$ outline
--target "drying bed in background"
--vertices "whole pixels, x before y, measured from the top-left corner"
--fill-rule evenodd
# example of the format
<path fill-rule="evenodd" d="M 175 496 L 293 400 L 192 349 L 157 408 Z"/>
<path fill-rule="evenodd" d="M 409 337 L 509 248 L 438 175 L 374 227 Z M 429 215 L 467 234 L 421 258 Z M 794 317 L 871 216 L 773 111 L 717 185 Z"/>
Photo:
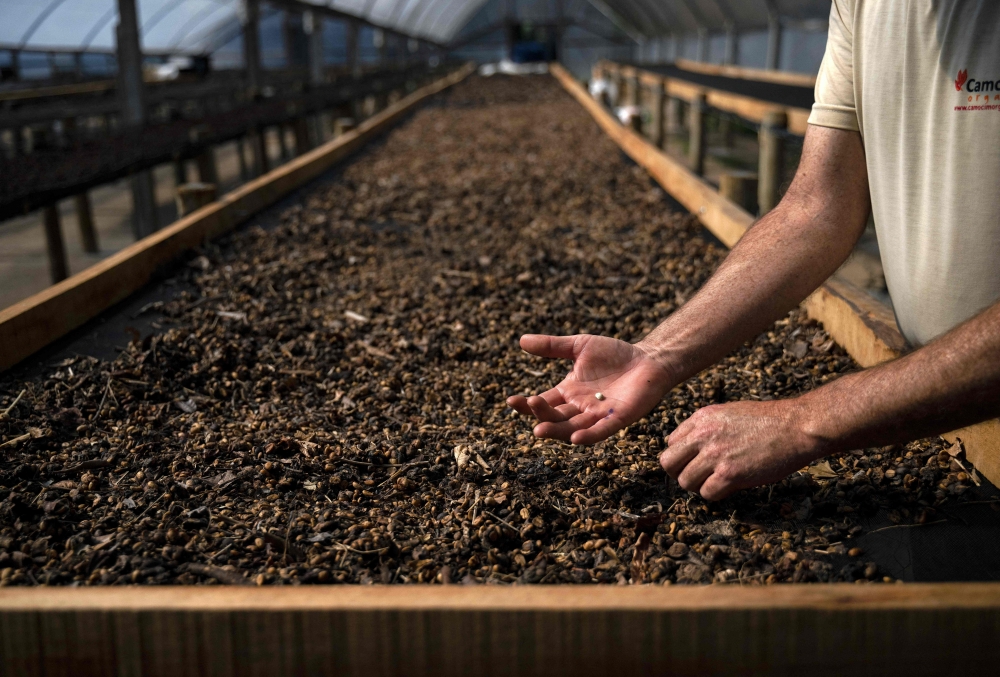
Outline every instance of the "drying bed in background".
<path fill-rule="evenodd" d="M 721 363 L 673 391 L 649 416 L 603 444 L 588 448 L 534 440 L 529 423 L 507 410 L 506 395 L 544 390 L 562 378 L 568 364 L 533 359 L 516 347 L 522 332 L 603 333 L 635 341 L 693 294 L 725 256 L 691 217 L 675 212 L 642 170 L 628 163 L 583 110 L 548 77 L 473 79 L 442 95 L 337 176 L 327 176 L 299 194 L 296 205 L 269 213 L 191 259 L 175 281 L 184 291 L 148 310 L 164 314 L 150 335 L 121 336 L 122 350 L 113 361 L 71 356 L 37 378 L 0 380 L 0 413 L 22 394 L 0 423 L 0 585 L 162 583 L 278 584 L 351 582 L 586 583 L 666 583 L 883 580 L 902 571 L 866 552 L 875 524 L 885 534 L 959 528 L 963 520 L 949 517 L 966 504 L 985 511 L 983 525 L 996 527 L 990 490 L 956 449 L 936 440 L 837 455 L 770 487 L 746 491 L 711 505 L 669 482 L 655 462 L 666 435 L 697 408 L 716 402 L 793 396 L 857 367 L 818 325 L 796 311 Z"/>

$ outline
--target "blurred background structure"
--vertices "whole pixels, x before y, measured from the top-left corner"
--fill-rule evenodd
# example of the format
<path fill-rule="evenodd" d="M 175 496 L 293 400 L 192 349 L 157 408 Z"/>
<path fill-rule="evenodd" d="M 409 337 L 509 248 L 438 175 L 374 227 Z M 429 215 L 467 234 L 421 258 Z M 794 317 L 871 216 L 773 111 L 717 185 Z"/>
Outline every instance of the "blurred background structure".
<path fill-rule="evenodd" d="M 0 310 L 89 266 L 206 202 L 347 130 L 458 61 L 559 61 L 584 81 L 601 60 L 644 66 L 673 68 L 672 76 L 697 73 L 696 62 L 814 74 L 824 53 L 829 0 L 321 0 L 0 0 L 0 271 Z M 756 149 L 742 149 L 739 133 L 755 139 L 757 124 L 710 123 L 709 131 L 723 133 L 726 142 L 708 153 L 710 166 L 740 167 L 756 163 Z"/>

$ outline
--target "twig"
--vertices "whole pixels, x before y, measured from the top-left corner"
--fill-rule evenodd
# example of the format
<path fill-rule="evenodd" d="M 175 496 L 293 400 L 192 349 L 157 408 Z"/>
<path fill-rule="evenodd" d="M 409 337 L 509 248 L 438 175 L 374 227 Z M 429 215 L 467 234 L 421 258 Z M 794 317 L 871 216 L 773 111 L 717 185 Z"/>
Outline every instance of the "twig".
<path fill-rule="evenodd" d="M 401 465 L 397 471 L 379 485 L 379 487 L 391 482 L 408 469 L 414 467 L 421 465 L 428 465 L 429 461 L 418 461 Z"/>
<path fill-rule="evenodd" d="M 947 520 L 943 519 L 932 522 L 912 524 L 905 524 L 886 526 L 863 534 L 864 536 L 891 529 L 900 528 L 911 528 L 927 526 L 938 524 L 947 523 Z"/>
<path fill-rule="evenodd" d="M 382 467 L 378 465 L 373 463 L 353 460 L 351 459 L 339 458 L 333 462 L 340 462 L 360 467 Z"/>
<path fill-rule="evenodd" d="M 2 414 L 7 415 L 15 407 L 26 392 L 26 389 L 22 389 L 22 390 L 12 404 L 7 407 Z"/>
<path fill-rule="evenodd" d="M 167 492 L 165 492 L 152 502 L 148 504 L 142 512 L 127 523 L 126 526 L 136 522 L 138 520 L 154 505 L 160 501 L 165 495 L 166 497 Z"/>
<path fill-rule="evenodd" d="M 215 566 L 192 563 L 187 567 L 190 572 L 200 575 L 211 577 L 224 584 L 244 586 L 251 585 L 250 580 L 236 573 Z"/>
<path fill-rule="evenodd" d="M 234 543 L 230 543 L 222 548 L 214 554 L 208 559 L 209 562 L 213 562 L 221 555 L 227 552 L 233 547 Z"/>
<path fill-rule="evenodd" d="M 342 549 L 345 551 L 361 555 L 378 554 L 383 554 L 389 550 L 389 545 L 383 548 L 371 550 L 358 550 L 338 542 L 333 542 L 332 546 Z"/>
<path fill-rule="evenodd" d="M 112 378 L 110 374 L 101 400 L 99 406 L 92 419 L 94 422 L 98 419 L 101 413 L 109 391 Z"/>
<path fill-rule="evenodd" d="M 391 361 L 395 361 L 395 357 L 392 355 L 372 345 L 366 341 L 359 341 L 359 343 L 366 351 L 375 356 Z"/>
<path fill-rule="evenodd" d="M 235 528 L 241 528 L 245 529 L 249 531 L 256 532 L 257 530 L 245 523 L 231 518 L 224 515 L 220 515 L 215 518 L 224 523 L 228 526 Z"/>
<path fill-rule="evenodd" d="M 195 301 L 187 306 L 181 310 L 182 313 L 190 311 L 204 303 L 224 298 L 224 295 L 213 295 L 215 296 L 203 297 Z"/>
<path fill-rule="evenodd" d="M 507 527 L 515 533 L 520 533 L 518 529 L 514 528 L 513 526 L 503 519 L 491 512 L 487 510 L 483 510 L 483 513 L 492 517 Z"/>
<path fill-rule="evenodd" d="M 287 562 L 289 546 L 290 532 L 294 519 L 291 515 L 286 530 L 286 535 L 284 539 L 283 556 L 282 554 L 283 561 Z"/>
<path fill-rule="evenodd" d="M 54 472 L 58 474 L 67 474 L 83 470 L 111 467 L 112 463 L 106 460 L 100 459 L 96 459 L 82 462 L 73 466 L 59 470 Z"/>
<path fill-rule="evenodd" d="M 19 436 L 0 444 L 0 448 L 3 448 L 7 446 L 12 446 L 21 441 L 31 437 L 31 433 L 26 433 L 20 436 Z"/>
<path fill-rule="evenodd" d="M 282 537 L 269 533 L 223 515 L 219 515 L 216 519 L 234 528 L 243 528 L 261 537 L 265 542 L 270 543 L 275 549 L 279 548 L 283 551 L 283 556 L 290 554 L 297 560 L 305 558 L 302 550 Z"/>

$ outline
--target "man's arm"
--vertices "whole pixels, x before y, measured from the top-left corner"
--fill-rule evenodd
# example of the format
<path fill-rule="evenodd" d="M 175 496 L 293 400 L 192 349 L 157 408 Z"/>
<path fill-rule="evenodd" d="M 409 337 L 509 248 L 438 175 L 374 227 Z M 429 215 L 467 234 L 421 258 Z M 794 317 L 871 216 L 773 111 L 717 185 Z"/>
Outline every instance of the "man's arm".
<path fill-rule="evenodd" d="M 941 433 L 994 417 L 1000 412 L 1000 302 L 921 349 L 886 364 L 841 378 L 794 399 L 765 402 L 738 402 L 700 409 L 673 432 L 659 462 L 684 488 L 701 493 L 705 499 L 718 500 L 740 489 L 775 481 L 821 457 L 837 451 L 895 443 Z"/>
<path fill-rule="evenodd" d="M 661 466 L 685 488 L 700 493 L 705 499 L 718 500 L 737 490 L 777 480 L 819 458 L 838 451 L 900 442 L 938 434 L 997 416 L 1000 411 L 1000 302 L 929 344 L 901 358 L 875 368 L 841 377 L 822 387 L 794 399 L 765 402 L 738 402 L 702 408 L 670 434 L 667 450 L 660 455 Z M 672 317 L 646 339 L 659 339 L 659 350 L 667 355 L 678 346 L 670 331 Z M 739 314 L 740 296 L 735 288 L 729 298 Z M 681 374 L 689 374 L 706 365 L 696 362 Z M 707 300 L 707 295 L 700 295 L 682 310 L 691 310 L 694 302 Z M 802 287 L 796 287 L 785 298 L 798 298 Z M 780 240 L 759 238 L 764 243 L 780 247 Z M 744 240 L 748 244 L 757 233 L 756 226 Z M 681 360 L 695 352 L 680 350 Z M 744 247 L 742 241 L 733 253 L 737 254 Z"/>
<path fill-rule="evenodd" d="M 809 126 L 797 175 L 780 204 L 751 228 L 696 296 L 635 345 L 590 334 L 566 337 L 527 335 L 521 338 L 521 348 L 536 355 L 574 360 L 574 369 L 557 387 L 533 397 L 513 396 L 507 402 L 519 412 L 539 419 L 534 434 L 584 444 L 596 443 L 647 414 L 671 388 L 709 366 L 758 333 L 795 306 L 834 272 L 845 260 L 865 227 L 869 212 L 867 175 L 862 143 L 857 132 Z M 605 399 L 595 399 L 599 391 Z"/>

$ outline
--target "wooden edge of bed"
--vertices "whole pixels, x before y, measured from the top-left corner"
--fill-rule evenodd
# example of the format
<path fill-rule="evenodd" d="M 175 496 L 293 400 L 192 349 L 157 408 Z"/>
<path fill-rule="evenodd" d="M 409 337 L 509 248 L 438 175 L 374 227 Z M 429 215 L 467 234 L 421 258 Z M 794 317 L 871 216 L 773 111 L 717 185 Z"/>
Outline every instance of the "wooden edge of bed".
<path fill-rule="evenodd" d="M 734 585 L 692 586 L 343 586 L 283 588 L 200 587 L 0 590 L 0 675 L 164 675 L 364 675 L 368 676 L 563 675 L 690 675 L 777 674 L 842 675 L 855 669 L 863 674 L 962 675 L 992 674 L 1000 654 L 995 638 L 1000 632 L 1000 586 L 971 584 L 899 585 L 828 584 L 754 587 Z"/>
<path fill-rule="evenodd" d="M 596 67 L 604 72 L 617 72 L 624 77 L 637 77 L 643 84 L 650 85 L 662 84 L 667 95 L 688 101 L 703 93 L 709 106 L 734 114 L 746 119 L 758 123 L 762 122 L 767 113 L 777 111 L 786 112 L 788 131 L 801 136 L 805 133 L 810 110 L 776 103 L 696 84 L 682 79 L 674 78 L 646 70 L 638 66 L 625 66 L 609 61 L 602 61 Z"/>
<path fill-rule="evenodd" d="M 674 61 L 674 65 L 683 70 L 711 75 L 779 84 L 813 88 L 816 83 L 816 76 L 807 74 L 776 70 L 713 64 L 679 58 Z"/>

